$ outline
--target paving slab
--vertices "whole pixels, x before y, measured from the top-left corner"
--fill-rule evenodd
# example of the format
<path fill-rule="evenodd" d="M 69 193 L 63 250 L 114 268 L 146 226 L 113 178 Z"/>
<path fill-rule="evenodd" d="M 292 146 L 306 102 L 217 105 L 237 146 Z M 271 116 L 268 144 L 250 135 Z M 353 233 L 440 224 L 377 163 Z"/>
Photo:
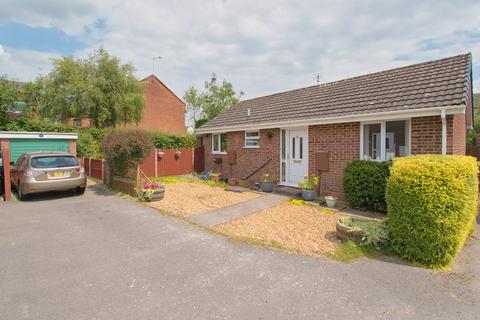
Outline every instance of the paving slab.
<path fill-rule="evenodd" d="M 288 200 L 288 196 L 276 194 L 266 194 L 254 199 L 242 202 L 225 207 L 211 210 L 193 215 L 188 217 L 188 220 L 198 223 L 204 226 L 210 227 L 236 219 L 280 204 Z"/>

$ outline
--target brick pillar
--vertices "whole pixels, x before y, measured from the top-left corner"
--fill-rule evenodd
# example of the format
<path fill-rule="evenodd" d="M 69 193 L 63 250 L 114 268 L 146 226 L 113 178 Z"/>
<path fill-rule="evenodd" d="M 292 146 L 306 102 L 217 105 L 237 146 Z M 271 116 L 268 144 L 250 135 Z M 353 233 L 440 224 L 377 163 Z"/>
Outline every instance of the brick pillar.
<path fill-rule="evenodd" d="M 75 156 L 76 156 L 77 152 L 76 154 L 76 140 L 69 140 L 69 153 Z"/>
<path fill-rule="evenodd" d="M 0 140 L 0 148 L 2 151 L 2 156 L 4 171 L 4 175 L 3 173 L 4 179 L 5 196 L 5 201 L 9 201 L 11 198 L 11 194 L 10 173 L 10 144 L 9 140 Z"/>

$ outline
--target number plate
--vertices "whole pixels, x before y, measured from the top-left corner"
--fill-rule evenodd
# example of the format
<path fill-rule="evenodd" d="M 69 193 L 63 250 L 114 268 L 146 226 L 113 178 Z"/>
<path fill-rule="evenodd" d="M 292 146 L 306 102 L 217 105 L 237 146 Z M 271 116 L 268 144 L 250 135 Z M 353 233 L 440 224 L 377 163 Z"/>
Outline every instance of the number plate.
<path fill-rule="evenodd" d="M 63 177 L 64 175 L 63 171 L 58 170 L 50 173 L 49 172 L 49 177 L 56 178 Z"/>

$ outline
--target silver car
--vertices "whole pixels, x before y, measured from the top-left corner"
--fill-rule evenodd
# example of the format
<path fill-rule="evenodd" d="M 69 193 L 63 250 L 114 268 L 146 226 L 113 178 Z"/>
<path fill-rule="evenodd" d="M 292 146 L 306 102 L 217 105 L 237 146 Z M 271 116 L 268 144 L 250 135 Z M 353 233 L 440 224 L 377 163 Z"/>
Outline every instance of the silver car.
<path fill-rule="evenodd" d="M 84 169 L 79 163 L 76 157 L 70 154 L 61 152 L 33 152 L 24 154 L 17 160 L 11 171 L 11 181 L 17 192 L 19 200 L 23 200 L 26 195 L 36 193 L 51 191 L 58 191 L 74 189 L 78 194 L 84 194 L 87 181 Z"/>

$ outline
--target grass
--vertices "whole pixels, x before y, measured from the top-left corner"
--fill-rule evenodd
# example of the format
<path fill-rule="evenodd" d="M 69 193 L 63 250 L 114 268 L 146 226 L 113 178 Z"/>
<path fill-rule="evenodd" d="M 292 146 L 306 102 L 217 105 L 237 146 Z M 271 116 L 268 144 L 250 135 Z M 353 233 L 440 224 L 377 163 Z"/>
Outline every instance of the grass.
<path fill-rule="evenodd" d="M 373 246 L 361 246 L 352 241 L 345 241 L 333 252 L 326 255 L 331 258 L 338 261 L 346 263 L 350 263 L 352 261 L 356 259 L 365 258 L 370 258 L 374 259 L 378 258 L 383 254 Z"/>
<path fill-rule="evenodd" d="M 204 184 L 210 186 L 214 186 L 224 188 L 228 188 L 229 186 L 228 184 L 222 181 L 216 182 L 212 180 L 202 180 L 195 176 L 191 175 L 187 175 L 183 176 L 170 176 L 154 178 L 150 179 L 155 182 L 160 182 L 165 184 L 169 184 L 181 182 L 197 183 Z"/>

